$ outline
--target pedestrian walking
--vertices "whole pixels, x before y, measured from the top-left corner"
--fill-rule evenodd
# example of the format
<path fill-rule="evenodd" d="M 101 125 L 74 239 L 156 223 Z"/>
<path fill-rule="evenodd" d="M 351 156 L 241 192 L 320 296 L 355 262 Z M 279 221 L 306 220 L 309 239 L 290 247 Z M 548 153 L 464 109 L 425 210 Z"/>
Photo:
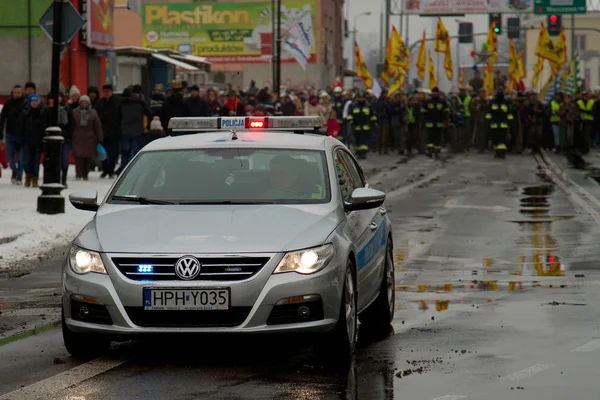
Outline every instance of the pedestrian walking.
<path fill-rule="evenodd" d="M 108 177 L 112 179 L 114 175 L 118 156 L 118 148 L 121 137 L 121 102 L 113 93 L 113 86 L 110 84 L 105 84 L 102 88 L 103 93 L 96 106 L 96 110 L 100 118 L 103 131 L 103 144 L 107 153 L 107 158 L 103 161 L 101 178 Z"/>
<path fill-rule="evenodd" d="M 41 104 L 41 100 L 38 94 L 30 94 L 27 100 L 27 108 L 23 111 L 23 115 L 21 120 L 22 126 L 21 130 L 23 137 L 23 151 L 24 167 L 26 176 L 25 183 L 25 187 L 39 187 L 38 179 L 39 175 L 39 168 L 42 151 L 42 141 L 45 134 L 45 131 L 48 126 L 48 118 L 44 108 Z"/>
<path fill-rule="evenodd" d="M 91 99 L 86 95 L 80 97 L 79 102 L 79 107 L 73 111 L 74 121 L 75 122 L 72 143 L 72 149 L 75 160 L 76 170 L 76 180 L 88 180 L 88 175 L 91 168 L 92 162 L 96 157 L 96 152 L 98 144 L 103 142 L 103 135 L 101 122 L 97 112 L 91 106 Z"/>
<path fill-rule="evenodd" d="M 23 95 L 23 89 L 19 84 L 13 87 L 11 96 L 4 105 L 0 114 L 0 142 L 5 141 L 7 158 L 12 171 L 11 184 L 21 185 L 24 168 L 23 151 L 22 129 L 20 120 L 23 110 L 26 106 L 27 102 Z"/>

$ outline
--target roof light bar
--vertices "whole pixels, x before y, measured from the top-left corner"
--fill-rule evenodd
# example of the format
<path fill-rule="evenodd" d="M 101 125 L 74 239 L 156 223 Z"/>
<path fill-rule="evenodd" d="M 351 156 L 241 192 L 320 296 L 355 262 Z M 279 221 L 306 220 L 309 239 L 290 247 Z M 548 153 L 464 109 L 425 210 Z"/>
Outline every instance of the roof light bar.
<path fill-rule="evenodd" d="M 167 127 L 173 131 L 193 131 L 244 130 L 251 130 L 255 129 L 281 131 L 305 131 L 309 132 L 322 127 L 322 121 L 320 117 L 301 116 L 297 117 L 181 117 L 171 118 Z"/>

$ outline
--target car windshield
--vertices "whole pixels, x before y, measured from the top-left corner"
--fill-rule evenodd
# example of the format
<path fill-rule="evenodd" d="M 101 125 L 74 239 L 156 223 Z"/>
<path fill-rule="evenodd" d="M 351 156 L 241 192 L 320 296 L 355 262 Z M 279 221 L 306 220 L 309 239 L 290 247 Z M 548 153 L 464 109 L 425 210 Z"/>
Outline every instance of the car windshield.
<path fill-rule="evenodd" d="M 109 197 L 109 203 L 170 204 L 309 204 L 326 203 L 330 201 L 330 189 L 324 152 L 312 150 L 229 148 L 220 149 L 173 150 L 146 152 L 140 155 L 126 172 Z"/>

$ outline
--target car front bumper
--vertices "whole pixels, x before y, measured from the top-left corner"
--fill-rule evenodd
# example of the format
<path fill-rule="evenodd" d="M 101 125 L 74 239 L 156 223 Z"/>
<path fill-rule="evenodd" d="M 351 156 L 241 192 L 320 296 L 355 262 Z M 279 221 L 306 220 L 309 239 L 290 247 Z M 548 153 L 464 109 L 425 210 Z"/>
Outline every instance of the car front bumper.
<path fill-rule="evenodd" d="M 345 266 L 334 258 L 327 267 L 315 274 L 305 275 L 294 273 L 276 274 L 272 273 L 284 254 L 274 255 L 261 271 L 249 279 L 241 281 L 172 281 L 146 282 L 130 280 L 121 273 L 111 261 L 111 255 L 102 254 L 102 258 L 108 274 L 91 273 L 84 275 L 79 275 L 73 272 L 67 261 L 63 269 L 63 307 L 65 322 L 69 329 L 75 332 L 121 335 L 183 333 L 280 333 L 323 332 L 331 330 L 338 321 Z M 135 308 L 137 316 L 154 311 L 143 311 L 142 292 L 144 287 L 192 288 L 209 288 L 226 287 L 230 288 L 230 308 L 249 310 L 241 323 L 234 326 L 204 326 L 200 327 L 178 326 L 141 326 L 133 321 L 132 309 Z M 322 318 L 308 322 L 268 324 L 267 322 L 278 301 L 295 296 L 306 296 L 318 295 L 322 309 Z M 96 302 L 92 307 L 104 307 L 110 317 L 107 323 L 85 322 L 80 318 L 74 319 L 72 313 L 72 305 L 80 306 L 81 302 Z M 181 314 L 189 311 L 176 311 Z"/>

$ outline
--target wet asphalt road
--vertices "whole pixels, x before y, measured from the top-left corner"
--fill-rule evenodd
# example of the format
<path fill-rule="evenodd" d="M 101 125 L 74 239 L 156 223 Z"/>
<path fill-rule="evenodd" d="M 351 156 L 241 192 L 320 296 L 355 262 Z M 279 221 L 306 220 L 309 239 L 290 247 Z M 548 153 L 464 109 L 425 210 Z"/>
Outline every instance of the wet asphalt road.
<path fill-rule="evenodd" d="M 153 342 L 116 344 L 111 351 L 100 358 L 83 363 L 70 358 L 62 346 L 62 338 L 58 329 L 0 346 L 0 400 L 41 398 L 78 400 L 107 399 L 438 399 L 600 399 L 600 385 L 597 380 L 600 363 L 600 276 L 598 264 L 600 233 L 600 208 L 584 196 L 564 193 L 575 189 L 572 184 L 555 185 L 548 181 L 553 171 L 541 176 L 535 159 L 530 156 L 514 156 L 505 161 L 493 160 L 490 155 L 470 154 L 441 163 L 418 158 L 406 164 L 393 164 L 376 172 L 370 181 L 376 187 L 389 191 L 386 206 L 394 226 L 397 310 L 390 336 L 380 341 L 362 334 L 353 364 L 344 370 L 316 358 L 306 338 L 189 337 L 184 340 L 165 337 Z M 18 300 L 34 302 L 43 297 L 51 305 L 56 278 L 56 261 L 49 261 L 49 265 L 27 277 L 0 282 L 5 304 L 11 302 L 11 293 L 29 293 Z M 600 192 L 597 184 L 569 170 L 577 186 L 593 197 Z M 553 158 L 559 169 L 561 160 Z"/>

